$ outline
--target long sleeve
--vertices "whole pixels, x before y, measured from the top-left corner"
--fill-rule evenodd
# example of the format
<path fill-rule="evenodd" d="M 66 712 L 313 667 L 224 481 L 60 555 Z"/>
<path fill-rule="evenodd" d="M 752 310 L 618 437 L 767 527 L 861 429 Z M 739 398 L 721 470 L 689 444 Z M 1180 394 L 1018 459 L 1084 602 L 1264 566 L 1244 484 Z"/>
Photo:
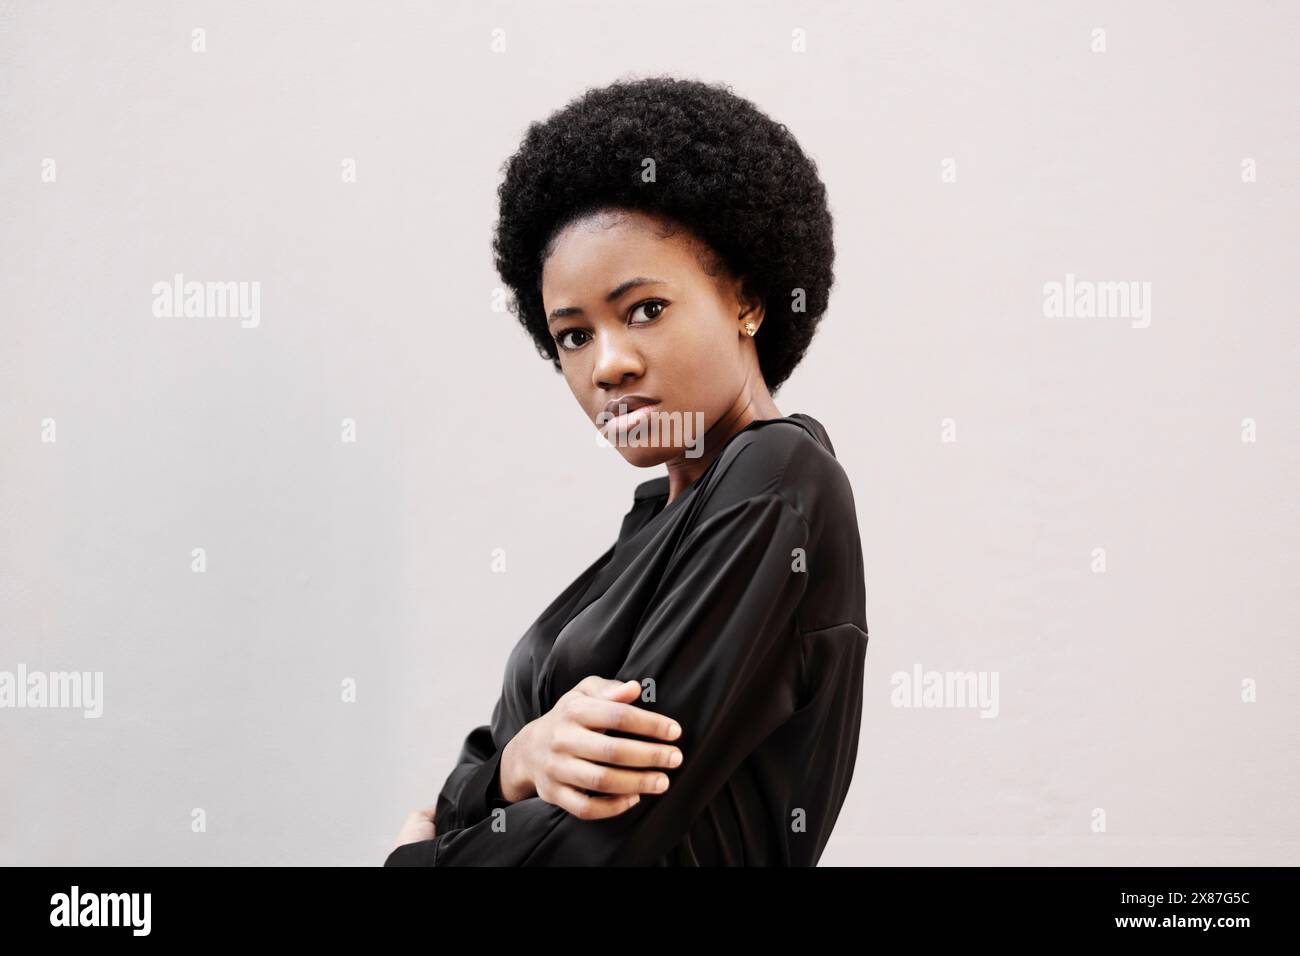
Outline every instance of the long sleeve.
<path fill-rule="evenodd" d="M 472 730 L 465 739 L 457 759 L 457 764 L 448 777 L 436 801 L 435 826 L 439 832 L 461 829 L 484 819 L 496 806 L 508 806 L 500 791 L 499 768 L 502 751 L 494 745 L 490 725 L 483 725 Z"/>
<path fill-rule="evenodd" d="M 780 494 L 763 493 L 722 508 L 693 529 L 674 552 L 647 609 L 632 633 L 626 660 L 612 679 L 635 680 L 654 689 L 655 699 L 638 703 L 680 722 L 683 765 L 665 770 L 671 785 L 663 794 L 645 793 L 637 805 L 612 818 L 586 821 L 536 797 L 509 804 L 464 828 L 439 829 L 434 839 L 400 846 L 390 854 L 385 866 L 526 865 L 654 865 L 685 838 L 693 823 L 748 755 L 795 712 L 803 683 L 803 646 L 795 614 L 808 577 L 794 550 L 809 548 L 809 526 L 799 512 Z"/>
<path fill-rule="evenodd" d="M 500 762 L 507 739 L 498 748 L 493 730 L 509 726 L 504 719 L 507 707 L 506 695 L 511 677 L 508 670 L 489 723 L 474 728 L 465 738 L 453 769 L 439 792 L 435 807 L 435 825 L 437 832 L 448 832 L 468 827 L 487 817 L 492 810 L 511 805 L 502 795 L 500 780 Z M 608 560 L 615 548 L 611 547 L 565 589 L 543 613 L 543 618 L 561 609 L 584 589 L 595 570 Z"/>

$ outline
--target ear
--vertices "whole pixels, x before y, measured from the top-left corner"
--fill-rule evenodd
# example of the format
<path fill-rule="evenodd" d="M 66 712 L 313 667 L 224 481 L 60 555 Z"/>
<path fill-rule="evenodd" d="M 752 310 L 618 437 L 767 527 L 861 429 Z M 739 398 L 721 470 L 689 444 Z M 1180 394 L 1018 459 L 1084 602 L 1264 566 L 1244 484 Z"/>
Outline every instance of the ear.
<path fill-rule="evenodd" d="M 765 311 L 763 299 L 751 288 L 748 276 L 741 276 L 736 280 L 735 291 L 737 301 L 739 306 L 738 318 L 741 323 L 749 321 L 761 326 Z"/>

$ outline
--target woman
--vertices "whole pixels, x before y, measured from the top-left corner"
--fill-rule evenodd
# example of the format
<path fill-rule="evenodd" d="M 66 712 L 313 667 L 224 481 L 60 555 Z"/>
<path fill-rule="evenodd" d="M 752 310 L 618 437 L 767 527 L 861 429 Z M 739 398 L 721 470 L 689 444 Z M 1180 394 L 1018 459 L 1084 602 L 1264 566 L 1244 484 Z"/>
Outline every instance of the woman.
<path fill-rule="evenodd" d="M 782 415 L 772 398 L 804 355 L 833 283 L 832 221 L 817 170 L 786 129 L 725 87 L 669 78 L 622 81 L 587 93 L 530 130 L 506 169 L 494 246 L 497 268 L 514 295 L 514 310 L 542 354 L 563 374 L 584 415 L 638 468 L 666 464 L 668 474 L 638 484 L 616 542 L 548 606 L 512 651 L 491 723 L 471 731 L 435 805 L 410 814 L 385 865 L 814 865 L 824 849 L 852 778 L 859 735 L 867 631 L 862 557 L 851 488 L 822 425 L 805 414 Z"/>

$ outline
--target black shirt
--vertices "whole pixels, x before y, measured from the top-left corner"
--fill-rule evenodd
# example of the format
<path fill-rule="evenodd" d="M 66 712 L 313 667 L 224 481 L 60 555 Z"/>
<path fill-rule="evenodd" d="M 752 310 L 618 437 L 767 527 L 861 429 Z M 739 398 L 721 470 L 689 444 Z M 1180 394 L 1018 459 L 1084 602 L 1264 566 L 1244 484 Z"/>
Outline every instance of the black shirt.
<path fill-rule="evenodd" d="M 733 436 L 700 477 L 669 504 L 667 475 L 639 484 L 616 542 L 546 608 L 511 652 L 491 722 L 471 731 L 437 800 L 435 839 L 398 846 L 386 859 L 385 866 L 564 865 L 816 865 L 825 847 L 851 782 L 859 739 L 867 632 L 864 569 L 852 490 L 823 426 L 808 415 L 754 421 Z M 548 712 L 563 694 L 591 674 L 654 688 L 654 699 L 633 701 L 679 721 L 683 763 L 660 770 L 671 779 L 667 792 L 642 794 L 639 803 L 615 817 L 586 821 L 536 796 L 510 804 L 499 795 L 499 763 L 502 749 L 524 725 Z"/>

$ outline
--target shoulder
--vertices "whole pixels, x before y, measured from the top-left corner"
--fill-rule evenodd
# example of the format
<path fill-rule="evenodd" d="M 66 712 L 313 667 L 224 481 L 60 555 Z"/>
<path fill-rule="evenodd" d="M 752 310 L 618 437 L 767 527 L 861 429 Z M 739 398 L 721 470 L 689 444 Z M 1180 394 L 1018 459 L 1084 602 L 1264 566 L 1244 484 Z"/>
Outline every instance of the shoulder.
<path fill-rule="evenodd" d="M 828 523 L 851 519 L 856 526 L 850 481 L 819 425 L 804 426 L 788 417 L 756 422 L 730 442 L 718 459 L 716 472 L 712 477 L 700 518 L 756 497 L 774 495 L 803 518 L 815 534 Z M 821 432 L 825 445 L 809 431 L 812 426 Z"/>
<path fill-rule="evenodd" d="M 693 504 L 699 506 L 697 520 L 704 523 L 712 516 L 729 527 L 762 515 L 770 518 L 772 508 L 780 509 L 783 526 L 799 537 L 797 545 L 803 549 L 808 577 L 798 616 L 800 630 L 807 634 L 850 622 L 866 633 L 865 598 L 865 567 L 851 481 L 836 455 L 824 428 L 815 420 L 801 415 L 802 422 L 774 418 L 737 435 L 713 464 L 721 466 L 708 476 L 710 485 L 699 489 L 706 496 Z M 784 562 L 789 542 L 771 542 L 773 557 L 780 553 Z"/>

